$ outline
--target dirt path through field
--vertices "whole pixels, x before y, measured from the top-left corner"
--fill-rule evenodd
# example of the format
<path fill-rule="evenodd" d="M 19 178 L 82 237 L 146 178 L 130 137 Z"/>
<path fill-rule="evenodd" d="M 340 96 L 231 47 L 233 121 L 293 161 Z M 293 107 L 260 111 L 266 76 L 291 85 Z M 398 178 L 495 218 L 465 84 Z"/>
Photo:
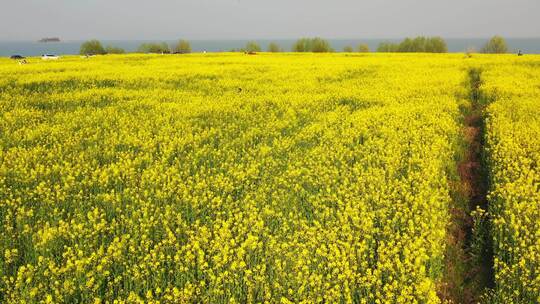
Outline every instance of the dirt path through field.
<path fill-rule="evenodd" d="M 481 83 L 481 71 L 477 69 L 471 69 L 468 76 L 469 94 L 470 105 L 463 112 L 463 153 L 457 167 L 457 175 L 452 184 L 453 206 L 450 207 L 450 224 L 448 230 L 447 249 L 445 263 L 445 274 L 439 289 L 440 298 L 451 303 L 477 303 L 487 288 L 493 288 L 493 255 L 487 214 L 481 210 L 487 210 L 488 173 L 484 160 L 484 110 L 486 102 L 480 91 Z"/>

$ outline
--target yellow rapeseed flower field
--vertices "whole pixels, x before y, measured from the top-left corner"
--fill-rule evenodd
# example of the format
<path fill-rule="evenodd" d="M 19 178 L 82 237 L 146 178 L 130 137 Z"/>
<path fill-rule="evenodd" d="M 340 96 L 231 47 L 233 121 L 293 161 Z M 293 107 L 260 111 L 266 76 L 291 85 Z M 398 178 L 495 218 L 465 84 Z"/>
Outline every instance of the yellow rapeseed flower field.
<path fill-rule="evenodd" d="M 538 223 L 539 143 L 538 82 L 517 88 L 500 75 L 515 65 L 495 64 L 495 57 L 468 58 L 462 54 L 260 54 L 253 56 L 226 53 L 181 55 L 111 55 L 88 58 L 68 57 L 47 63 L 33 59 L 21 66 L 0 58 L 0 301 L 11 303 L 440 303 L 436 289 L 443 273 L 446 231 L 451 201 L 449 175 L 455 168 L 462 132 L 462 108 L 467 102 L 467 69 L 476 65 L 495 66 L 484 84 L 486 92 L 496 91 L 503 99 L 489 107 L 488 138 L 494 173 L 494 223 L 498 248 L 497 272 L 503 289 L 521 294 L 505 298 L 523 299 L 538 295 L 539 236 Z M 537 72 L 539 59 L 529 60 L 520 77 L 528 79 Z M 529 89 L 537 95 L 519 94 Z M 528 275 L 531 281 L 518 281 Z"/>
<path fill-rule="evenodd" d="M 486 123 L 489 164 L 491 172 L 491 180 L 490 209 L 493 219 L 492 231 L 494 240 L 495 262 L 495 279 L 497 286 L 493 300 L 502 303 L 540 303 L 540 297 L 540 84 L 540 58 L 534 57 L 525 61 L 520 58 L 505 58 L 491 59 L 490 67 L 485 69 L 483 76 L 484 80 L 483 89 L 487 97 L 492 100 L 487 110 L 488 116 Z"/>

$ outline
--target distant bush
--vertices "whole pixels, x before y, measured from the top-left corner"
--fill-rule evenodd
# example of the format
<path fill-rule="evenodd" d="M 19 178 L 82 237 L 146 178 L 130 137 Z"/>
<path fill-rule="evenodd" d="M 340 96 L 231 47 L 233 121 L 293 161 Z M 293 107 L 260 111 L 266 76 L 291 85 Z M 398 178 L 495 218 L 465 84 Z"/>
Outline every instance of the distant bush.
<path fill-rule="evenodd" d="M 476 48 L 477 47 L 471 46 L 467 48 L 466 51 L 467 54 L 471 54 L 476 53 L 478 52 Z"/>
<path fill-rule="evenodd" d="M 357 48 L 358 52 L 363 53 L 371 52 L 370 51 L 369 47 L 368 45 L 364 43 L 365 44 L 359 44 Z"/>
<path fill-rule="evenodd" d="M 272 53 L 280 52 L 282 51 L 281 47 L 276 43 L 273 42 L 269 44 L 268 48 L 268 52 L 274 52 Z"/>
<path fill-rule="evenodd" d="M 80 54 L 83 55 L 99 55 L 106 54 L 106 50 L 103 47 L 100 41 L 96 40 L 91 40 L 84 42 L 80 47 Z"/>
<path fill-rule="evenodd" d="M 436 53 L 447 53 L 448 51 L 448 47 L 446 41 L 441 37 L 433 37 L 429 38 L 426 38 L 425 47 L 425 52 Z"/>
<path fill-rule="evenodd" d="M 170 50 L 168 44 L 164 42 L 162 43 L 144 43 L 139 46 L 138 51 L 140 53 L 170 53 Z"/>
<path fill-rule="evenodd" d="M 349 52 L 347 53 L 353 52 L 353 50 L 352 46 L 346 46 L 343 48 L 343 52 Z"/>
<path fill-rule="evenodd" d="M 398 52 L 399 46 L 399 44 L 388 42 L 381 42 L 378 47 L 377 50 L 377 52 Z"/>
<path fill-rule="evenodd" d="M 192 50 L 190 42 L 186 40 L 179 40 L 172 48 L 172 50 L 174 53 L 187 54 L 192 52 Z"/>
<path fill-rule="evenodd" d="M 447 47 L 446 43 L 442 38 L 438 37 L 432 37 L 428 38 L 424 37 L 418 37 L 414 38 L 407 38 L 400 43 L 398 48 L 398 52 L 415 52 L 438 53 L 447 53 Z"/>
<path fill-rule="evenodd" d="M 330 45 L 328 41 L 320 38 L 316 38 L 312 39 L 312 52 L 332 52 L 334 51 Z"/>
<path fill-rule="evenodd" d="M 122 48 L 111 46 L 107 46 L 105 49 L 106 53 L 109 54 L 124 54 L 125 52 L 126 51 Z"/>
<path fill-rule="evenodd" d="M 467 57 L 471 58 L 475 52 L 476 54 L 477 52 L 477 51 L 475 47 L 468 47 L 465 52 L 466 57 Z"/>
<path fill-rule="evenodd" d="M 377 50 L 379 52 L 414 52 L 437 53 L 446 53 L 448 50 L 446 42 L 440 37 L 424 37 L 420 36 L 415 38 L 407 38 L 398 44 L 388 42 L 384 42 L 380 44 Z"/>
<path fill-rule="evenodd" d="M 503 37 L 499 36 L 494 36 L 485 44 L 481 51 L 482 53 L 499 54 L 508 53 L 508 47 L 506 41 Z"/>
<path fill-rule="evenodd" d="M 328 41 L 321 38 L 315 37 L 317 38 L 302 38 L 296 41 L 292 49 L 295 52 L 332 52 L 334 51 L 331 47 Z"/>
<path fill-rule="evenodd" d="M 253 41 L 248 41 L 245 47 L 245 51 L 248 52 L 259 52 L 261 51 L 261 47 L 260 46 L 257 42 Z"/>
<path fill-rule="evenodd" d="M 308 52 L 310 47 L 309 45 L 309 41 L 311 41 L 307 38 L 302 38 L 298 40 L 297 40 L 293 46 L 292 49 L 293 52 Z"/>

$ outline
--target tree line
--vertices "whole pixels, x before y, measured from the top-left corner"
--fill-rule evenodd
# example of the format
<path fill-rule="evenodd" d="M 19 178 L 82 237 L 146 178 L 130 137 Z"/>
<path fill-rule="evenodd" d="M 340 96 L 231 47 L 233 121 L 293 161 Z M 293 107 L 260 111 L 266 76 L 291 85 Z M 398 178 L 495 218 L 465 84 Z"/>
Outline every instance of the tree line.
<path fill-rule="evenodd" d="M 165 42 L 161 43 L 144 43 L 139 46 L 137 50 L 138 53 L 177 53 L 186 54 L 192 52 L 191 44 L 186 40 L 180 40 L 173 45 L 169 45 Z M 85 42 L 81 44 L 80 49 L 80 55 L 94 55 L 117 54 L 123 54 L 127 52 L 123 49 L 118 47 L 110 46 L 111 45 L 104 47 L 100 41 L 94 39 Z"/>
<path fill-rule="evenodd" d="M 377 50 L 379 52 L 411 52 L 434 53 L 444 53 L 448 52 L 448 48 L 445 40 L 440 37 L 424 37 L 420 36 L 415 38 L 405 38 L 402 42 L 398 43 L 384 42 L 380 44 Z"/>
<path fill-rule="evenodd" d="M 435 53 L 447 53 L 448 49 L 446 41 L 440 37 L 426 37 L 421 36 L 413 38 L 406 38 L 399 43 L 387 42 L 380 43 L 376 50 L 378 52 L 412 52 Z M 164 42 L 160 43 L 143 43 L 137 48 L 137 53 L 184 54 L 192 53 L 191 43 L 186 40 L 179 40 L 175 44 L 171 45 Z M 313 38 L 300 38 L 292 46 L 292 52 L 305 52 L 324 53 L 335 52 L 328 40 L 323 39 L 319 37 Z M 80 48 L 80 54 L 87 55 L 122 54 L 127 52 L 124 49 L 109 45 L 104 47 L 99 40 L 90 40 L 83 43 Z M 482 48 L 479 52 L 486 53 L 507 53 L 509 50 L 505 39 L 499 36 L 493 36 Z M 250 41 L 242 48 L 229 50 L 232 52 L 242 52 L 251 53 L 262 52 L 261 45 L 254 41 Z M 349 45 L 344 47 L 342 51 L 347 53 L 358 52 L 363 53 L 370 52 L 369 46 L 365 42 L 354 47 Z M 275 42 L 271 42 L 265 51 L 274 53 L 286 51 Z"/>

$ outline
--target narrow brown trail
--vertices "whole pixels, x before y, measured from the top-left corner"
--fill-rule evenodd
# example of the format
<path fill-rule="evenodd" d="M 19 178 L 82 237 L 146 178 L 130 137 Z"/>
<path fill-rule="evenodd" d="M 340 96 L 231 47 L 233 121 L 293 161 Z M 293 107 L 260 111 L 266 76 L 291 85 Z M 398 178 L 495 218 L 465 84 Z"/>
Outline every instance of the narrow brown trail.
<path fill-rule="evenodd" d="M 450 224 L 448 228 L 447 247 L 444 276 L 439 289 L 439 297 L 444 301 L 451 303 L 478 303 L 485 290 L 492 287 L 492 263 L 493 257 L 489 232 L 489 223 L 484 212 L 474 217 L 470 213 L 478 208 L 487 210 L 488 174 L 483 157 L 484 149 L 484 115 L 485 101 L 480 91 L 481 81 L 481 70 L 471 69 L 469 73 L 469 95 L 470 105 L 462 111 L 464 115 L 463 126 L 463 153 L 457 165 L 457 175 L 451 185 L 452 191 L 453 204 L 450 208 Z"/>

